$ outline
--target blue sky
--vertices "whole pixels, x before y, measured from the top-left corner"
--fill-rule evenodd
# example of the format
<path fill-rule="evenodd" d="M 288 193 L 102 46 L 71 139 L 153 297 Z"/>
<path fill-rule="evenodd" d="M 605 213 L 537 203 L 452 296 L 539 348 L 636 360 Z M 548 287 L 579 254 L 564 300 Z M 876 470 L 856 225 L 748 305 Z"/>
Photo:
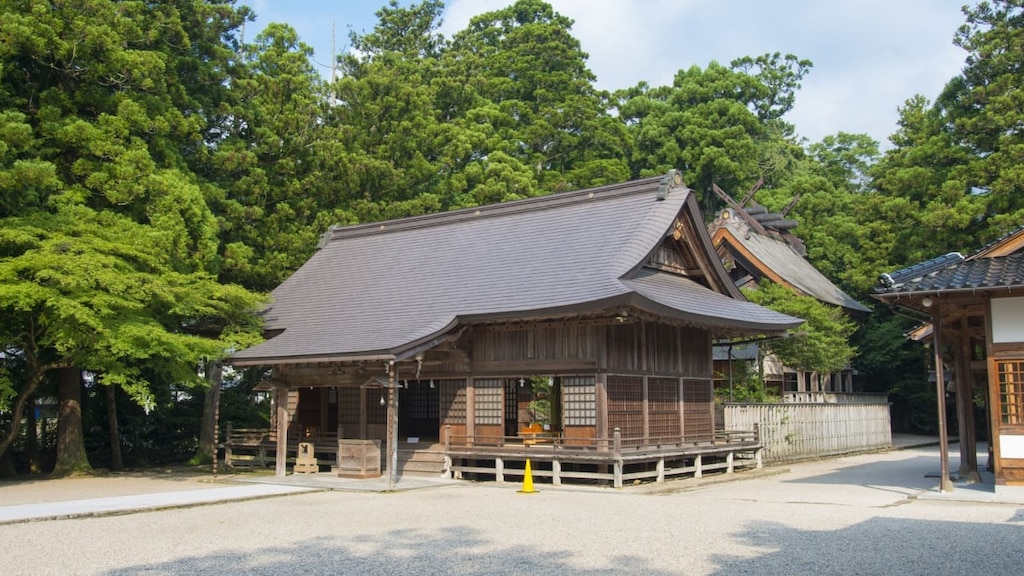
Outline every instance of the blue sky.
<path fill-rule="evenodd" d="M 695 65 L 705 68 L 712 60 L 725 64 L 738 57 L 780 52 L 811 60 L 815 64 L 805 80 L 787 120 L 796 125 L 798 134 L 813 142 L 840 131 L 869 134 L 885 148 L 888 136 L 896 130 L 897 108 L 917 93 L 933 101 L 947 81 L 962 69 L 965 53 L 952 44 L 953 34 L 965 21 L 960 9 L 965 0 L 548 0 L 555 10 L 575 20 L 573 32 L 589 55 L 588 65 L 596 75 L 598 88 L 611 90 L 632 86 L 643 79 L 653 85 L 668 85 L 677 71 Z M 348 30 L 370 31 L 376 23 L 375 12 L 388 2 L 381 0 L 241 0 L 255 9 L 259 20 L 245 33 L 252 36 L 268 22 L 286 22 L 296 29 L 302 40 L 314 48 L 316 61 L 328 75 L 334 25 L 337 52 L 346 49 Z M 506 6 L 514 0 L 448 0 L 441 31 L 448 36 L 466 26 L 471 16 Z"/>

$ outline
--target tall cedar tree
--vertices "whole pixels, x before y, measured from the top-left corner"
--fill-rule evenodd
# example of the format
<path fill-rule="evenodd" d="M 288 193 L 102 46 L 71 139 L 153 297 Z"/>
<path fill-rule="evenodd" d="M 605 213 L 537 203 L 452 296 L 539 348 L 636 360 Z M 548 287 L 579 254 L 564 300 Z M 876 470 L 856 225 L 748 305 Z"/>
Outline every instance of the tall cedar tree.
<path fill-rule="evenodd" d="M 249 11 L 228 4 L 181 0 L 152 3 L 87 0 L 71 4 L 25 0 L 0 7 L 0 129 L 11 136 L 0 149 L 0 216 L 3 220 L 0 254 L 0 307 L 6 320 L 1 334 L 5 352 L 23 356 L 30 367 L 23 378 L 5 382 L 16 412 L 0 448 L 7 450 L 27 398 L 53 370 L 92 370 L 101 384 L 121 386 L 142 403 L 151 398 L 142 366 L 156 366 L 183 382 L 194 381 L 197 358 L 223 355 L 232 343 L 215 335 L 232 323 L 245 322 L 258 297 L 236 287 L 219 285 L 213 276 L 218 264 L 218 227 L 191 167 L 204 163 L 222 130 L 219 108 L 226 95 L 235 49 L 229 42 Z M 90 467 L 83 451 L 58 450 L 57 472 L 72 472 Z M 80 446 L 81 425 L 61 426 L 58 446 Z M 60 398 L 71 410 L 76 411 L 74 398 Z"/>

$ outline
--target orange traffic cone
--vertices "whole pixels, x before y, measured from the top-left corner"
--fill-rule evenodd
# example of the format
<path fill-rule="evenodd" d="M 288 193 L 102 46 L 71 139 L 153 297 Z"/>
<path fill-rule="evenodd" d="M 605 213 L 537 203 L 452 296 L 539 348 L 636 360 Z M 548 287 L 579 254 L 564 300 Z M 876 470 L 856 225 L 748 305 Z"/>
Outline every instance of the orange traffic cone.
<path fill-rule="evenodd" d="M 523 486 L 521 490 L 517 491 L 519 493 L 533 493 L 537 492 L 533 486 L 532 472 L 530 460 L 527 458 L 524 476 Z"/>

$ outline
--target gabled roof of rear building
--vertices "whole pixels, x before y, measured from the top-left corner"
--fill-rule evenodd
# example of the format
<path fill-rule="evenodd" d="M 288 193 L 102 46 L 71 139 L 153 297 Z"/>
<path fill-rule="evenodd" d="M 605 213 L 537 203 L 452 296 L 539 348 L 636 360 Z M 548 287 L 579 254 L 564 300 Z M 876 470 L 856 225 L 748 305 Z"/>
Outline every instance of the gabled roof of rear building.
<path fill-rule="evenodd" d="M 705 327 L 717 335 L 744 334 L 780 334 L 803 321 L 747 302 L 732 283 L 713 250 L 693 195 L 674 174 L 610 186 L 379 223 L 332 229 L 325 236 L 321 249 L 272 293 L 272 302 L 264 312 L 266 331 L 274 337 L 232 356 L 235 365 L 398 357 L 466 323 L 529 320 L 595 314 L 621 307 L 632 308 L 682 323 Z M 645 266 L 653 250 L 682 229 L 689 234 L 682 244 L 694 251 L 703 273 L 688 275 Z"/>
<path fill-rule="evenodd" d="M 848 310 L 863 313 L 871 312 L 868 308 L 836 286 L 804 257 L 790 242 L 769 230 L 763 232 L 753 229 L 740 218 L 733 216 L 733 211 L 726 208 L 712 226 L 712 238 L 716 245 L 723 243 L 728 250 L 732 259 L 757 278 L 766 277 L 803 295 L 812 297 L 824 303 L 842 307 Z"/>

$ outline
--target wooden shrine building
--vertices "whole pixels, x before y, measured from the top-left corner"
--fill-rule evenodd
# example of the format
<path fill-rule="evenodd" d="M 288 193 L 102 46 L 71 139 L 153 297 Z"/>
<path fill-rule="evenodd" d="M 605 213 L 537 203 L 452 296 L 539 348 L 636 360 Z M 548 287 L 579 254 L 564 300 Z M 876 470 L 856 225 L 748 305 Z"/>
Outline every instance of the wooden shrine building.
<path fill-rule="evenodd" d="M 739 287 L 755 287 L 763 278 L 776 283 L 799 295 L 812 297 L 826 305 L 840 307 L 850 318 L 864 319 L 872 311 L 836 286 L 807 260 L 804 244 L 791 230 L 799 224 L 788 216 L 799 196 L 780 212 L 772 212 L 752 200 L 762 182 L 759 182 L 738 202 L 716 185 L 713 191 L 730 205 L 721 211 L 709 226 L 712 242 L 734 283 Z M 759 359 L 766 383 L 784 396 L 792 394 L 804 397 L 818 393 L 853 393 L 853 371 L 849 368 L 833 374 L 808 373 L 784 366 L 772 357 Z M 736 345 L 728 353 L 729 359 L 743 358 L 752 353 L 757 354 L 756 344 Z M 716 350 L 716 364 L 726 362 L 723 350 Z M 717 366 L 721 373 L 724 366 Z"/>
<path fill-rule="evenodd" d="M 927 325 L 915 332 L 920 339 L 930 340 L 934 357 L 940 428 L 942 469 L 942 490 L 952 490 L 946 444 L 945 396 L 949 391 L 955 392 L 961 453 L 959 477 L 979 480 L 973 405 L 976 397 L 984 399 L 987 408 L 992 466 L 997 490 L 1009 486 L 1024 486 L 1024 227 L 965 258 L 960 253 L 952 253 L 900 270 L 880 275 L 874 297 L 897 309 L 928 321 Z M 955 376 L 951 381 L 946 377 L 950 371 Z"/>
<path fill-rule="evenodd" d="M 269 367 L 269 385 L 277 391 L 277 472 L 284 475 L 287 445 L 297 437 L 328 433 L 342 439 L 385 441 L 389 483 L 394 478 L 398 438 L 430 440 L 445 446 L 450 459 L 472 449 L 474 460 L 495 457 L 510 444 L 549 443 L 559 450 L 579 449 L 581 460 L 611 451 L 613 442 L 633 447 L 710 443 L 714 441 L 712 378 L 712 340 L 719 337 L 780 336 L 803 322 L 746 301 L 729 277 L 714 251 L 694 196 L 674 170 L 666 176 L 488 206 L 329 230 L 315 255 L 278 288 L 264 313 L 267 341 L 232 355 L 233 365 Z M 537 382 L 551 387 L 539 423 L 534 386 Z"/>

